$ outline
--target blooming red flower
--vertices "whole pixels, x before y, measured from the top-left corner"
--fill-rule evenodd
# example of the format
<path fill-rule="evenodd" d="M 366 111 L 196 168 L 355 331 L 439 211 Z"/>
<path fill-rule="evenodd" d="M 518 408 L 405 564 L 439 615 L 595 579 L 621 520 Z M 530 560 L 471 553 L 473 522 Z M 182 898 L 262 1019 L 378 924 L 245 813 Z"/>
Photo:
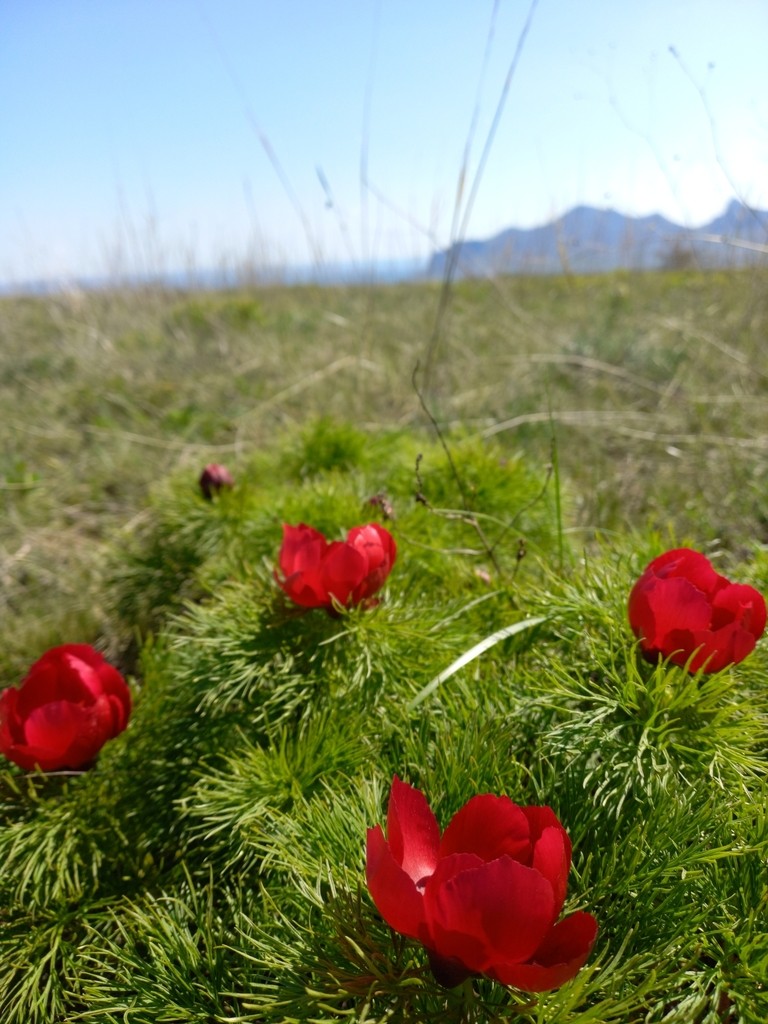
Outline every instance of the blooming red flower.
<path fill-rule="evenodd" d="M 0 695 L 0 753 L 24 769 L 38 767 L 44 771 L 81 768 L 94 758 L 106 741 L 120 733 L 126 726 L 131 708 L 130 691 L 122 675 L 89 645 L 67 644 L 50 649 L 34 663 L 18 688 L 6 688 Z"/>
<path fill-rule="evenodd" d="M 424 944 L 438 982 L 450 988 L 476 973 L 533 993 L 556 988 L 572 978 L 588 958 L 597 934 L 597 923 L 590 913 L 579 911 L 557 923 L 565 898 L 571 857 L 571 840 L 550 807 L 520 807 L 507 797 L 487 794 L 473 797 L 454 816 L 443 834 L 423 794 L 394 776 L 390 794 L 386 840 L 380 825 L 368 830 L 366 868 L 369 891 L 384 920 L 395 930 Z"/>
<path fill-rule="evenodd" d="M 211 500 L 215 494 L 219 493 L 224 488 L 232 488 L 234 485 L 234 480 L 228 469 L 224 465 L 213 463 L 207 465 L 202 472 L 199 481 L 200 486 L 203 497 L 207 500 Z"/>
<path fill-rule="evenodd" d="M 629 623 L 640 642 L 643 655 L 649 660 L 667 658 L 673 663 L 697 671 L 716 672 L 741 661 L 751 653 L 766 626 L 766 604 L 762 595 L 751 586 L 733 583 L 718 573 L 703 554 L 687 548 L 669 550 L 652 561 L 632 588 L 628 604 Z"/>
<path fill-rule="evenodd" d="M 276 570 L 275 577 L 279 585 L 293 602 L 305 607 L 333 607 L 334 600 L 343 605 L 355 605 L 370 598 L 384 583 L 396 559 L 396 545 L 394 539 L 386 529 L 375 523 L 357 527 L 349 531 L 346 541 L 328 542 L 322 533 L 303 523 L 296 526 L 283 524 L 283 541 L 279 555 L 279 567 L 282 577 Z"/>

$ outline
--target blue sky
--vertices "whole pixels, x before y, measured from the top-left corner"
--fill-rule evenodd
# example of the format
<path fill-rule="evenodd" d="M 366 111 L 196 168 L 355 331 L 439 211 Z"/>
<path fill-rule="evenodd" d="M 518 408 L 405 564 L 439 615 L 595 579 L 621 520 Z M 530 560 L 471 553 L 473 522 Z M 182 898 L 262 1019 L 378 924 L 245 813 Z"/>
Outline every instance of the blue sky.
<path fill-rule="evenodd" d="M 460 169 L 467 157 L 466 202 L 530 5 L 528 0 L 157 0 L 0 0 L 0 282 L 229 263 L 421 257 L 450 242 Z M 768 4 L 763 0 L 538 0 L 467 222 L 468 237 L 484 237 L 510 226 L 532 226 L 583 202 L 639 215 L 656 211 L 692 227 L 713 218 L 734 197 L 768 209 Z"/>

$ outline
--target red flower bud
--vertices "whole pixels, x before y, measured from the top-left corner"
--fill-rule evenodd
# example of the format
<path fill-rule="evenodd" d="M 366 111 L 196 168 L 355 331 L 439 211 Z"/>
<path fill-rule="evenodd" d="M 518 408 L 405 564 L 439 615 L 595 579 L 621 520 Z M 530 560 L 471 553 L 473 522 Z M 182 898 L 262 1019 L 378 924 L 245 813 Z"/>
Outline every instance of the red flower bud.
<path fill-rule="evenodd" d="M 103 745 L 126 727 L 131 708 L 130 691 L 122 675 L 89 645 L 69 644 L 49 649 L 31 668 L 19 687 L 5 689 L 0 695 L 0 752 L 22 768 L 30 770 L 37 766 L 44 771 L 81 768 L 91 762 Z"/>
<path fill-rule="evenodd" d="M 224 488 L 232 488 L 234 485 L 234 480 L 229 471 L 226 467 L 220 464 L 213 463 L 207 465 L 204 469 L 199 479 L 200 486 L 203 497 L 207 500 L 211 500 L 215 494 L 219 493 Z"/>
<path fill-rule="evenodd" d="M 528 992 L 547 991 L 573 978 L 589 956 L 597 934 L 597 923 L 590 913 L 579 911 L 558 922 L 566 894 L 572 846 L 565 830 L 549 807 L 520 807 L 507 798 L 488 794 L 475 796 L 456 813 L 443 834 L 423 794 L 395 777 L 391 786 L 386 839 L 380 825 L 368 830 L 366 861 L 367 886 L 380 913 L 391 928 L 424 944 L 435 976 L 445 987 L 451 987 L 478 973 Z"/>
<path fill-rule="evenodd" d="M 741 661 L 752 652 L 766 625 L 766 604 L 762 595 L 751 586 L 733 583 L 718 573 L 703 554 L 687 548 L 667 551 L 652 561 L 635 584 L 629 596 L 628 615 L 631 628 L 639 639 L 642 653 L 650 661 L 667 658 L 676 665 L 689 665 L 690 671 L 716 672 Z"/>
<path fill-rule="evenodd" d="M 275 580 L 293 602 L 305 607 L 325 607 L 332 610 L 334 599 L 342 605 L 353 605 L 365 601 L 381 588 L 391 569 L 396 557 L 396 545 L 394 539 L 386 529 L 374 523 L 349 530 L 346 541 L 328 542 L 320 532 L 305 524 L 283 526 L 283 541 L 279 555 L 279 573 L 275 571 Z"/>

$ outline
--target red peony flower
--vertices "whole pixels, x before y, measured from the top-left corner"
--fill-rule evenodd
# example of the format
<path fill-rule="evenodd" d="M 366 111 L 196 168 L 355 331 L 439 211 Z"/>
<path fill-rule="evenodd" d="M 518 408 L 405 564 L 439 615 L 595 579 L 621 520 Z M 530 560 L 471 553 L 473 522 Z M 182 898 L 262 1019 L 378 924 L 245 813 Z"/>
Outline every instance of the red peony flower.
<path fill-rule="evenodd" d="M 424 944 L 435 978 L 449 988 L 478 973 L 528 992 L 551 990 L 572 979 L 588 958 L 597 935 L 597 923 L 590 913 L 579 911 L 557 923 L 565 898 L 571 857 L 571 840 L 550 807 L 520 807 L 508 798 L 488 794 L 473 797 L 454 816 L 443 834 L 422 793 L 394 777 L 390 793 L 386 840 L 380 825 L 368 830 L 366 868 L 369 891 L 381 915 L 393 929 Z"/>
<path fill-rule="evenodd" d="M 44 771 L 80 768 L 92 761 L 103 745 L 126 727 L 131 708 L 130 691 L 122 675 L 89 645 L 68 644 L 49 649 L 31 668 L 19 687 L 5 689 L 0 695 L 0 752 L 11 761 L 28 770 L 38 767 Z"/>
<path fill-rule="evenodd" d="M 206 500 L 210 500 L 224 488 L 232 488 L 234 485 L 234 480 L 228 469 L 224 465 L 213 463 L 207 465 L 202 472 L 199 481 L 202 494 Z"/>
<path fill-rule="evenodd" d="M 378 524 L 373 523 L 350 530 L 345 541 L 328 542 L 320 532 L 304 524 L 283 526 L 283 541 L 279 555 L 279 567 L 282 577 L 276 570 L 275 577 L 279 585 L 294 603 L 309 608 L 320 607 L 333 608 L 333 600 L 347 606 L 365 601 L 381 588 L 391 569 L 396 557 L 396 544 L 390 533 Z"/>
<path fill-rule="evenodd" d="M 717 573 L 705 555 L 687 548 L 667 551 L 652 561 L 635 584 L 630 594 L 628 605 L 629 622 L 640 643 L 643 656 L 652 661 L 664 658 L 679 666 L 688 665 L 691 672 L 704 671 L 712 673 L 739 662 L 752 652 L 766 625 L 766 604 L 762 595 L 751 586 L 733 583 Z"/>

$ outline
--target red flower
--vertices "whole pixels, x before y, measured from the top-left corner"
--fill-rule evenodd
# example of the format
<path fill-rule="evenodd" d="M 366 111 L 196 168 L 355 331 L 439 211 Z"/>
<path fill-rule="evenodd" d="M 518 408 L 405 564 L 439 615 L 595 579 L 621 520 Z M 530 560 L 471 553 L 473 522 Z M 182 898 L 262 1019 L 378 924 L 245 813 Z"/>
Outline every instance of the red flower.
<path fill-rule="evenodd" d="M 45 771 L 80 768 L 89 763 L 105 743 L 125 729 L 131 708 L 130 690 L 120 673 L 89 645 L 69 644 L 52 648 L 34 663 L 18 688 L 7 688 L 0 695 L 0 753 L 24 769 L 32 769 L 36 766 Z"/>
<path fill-rule="evenodd" d="M 628 605 L 629 622 L 640 643 L 643 655 L 650 661 L 667 658 L 676 665 L 688 666 L 691 672 L 716 672 L 741 661 L 752 652 L 766 625 L 766 604 L 762 595 L 751 586 L 733 583 L 717 573 L 705 555 L 687 548 L 667 551 L 652 561 L 635 584 L 630 594 Z"/>
<path fill-rule="evenodd" d="M 234 485 L 234 480 L 228 469 L 224 465 L 213 463 L 207 465 L 202 472 L 199 481 L 200 486 L 203 497 L 207 500 L 211 500 L 215 494 L 219 493 L 224 488 L 232 488 Z"/>
<path fill-rule="evenodd" d="M 520 807 L 506 797 L 476 795 L 455 814 L 442 836 L 436 820 L 423 794 L 395 777 L 390 792 L 386 840 L 380 825 L 368 830 L 366 868 L 369 891 L 384 920 L 396 931 L 418 940 L 426 947 L 435 978 L 448 988 L 458 984 L 471 975 L 480 974 L 531 993 L 556 988 L 572 978 L 588 958 L 597 934 L 597 923 L 590 913 L 578 911 L 556 924 L 565 899 L 572 846 L 564 828 L 549 807 Z"/>
<path fill-rule="evenodd" d="M 279 566 L 282 576 L 275 572 L 276 581 L 293 602 L 305 607 L 333 607 L 333 599 L 343 605 L 355 605 L 371 597 L 384 583 L 396 559 L 396 547 L 394 539 L 386 529 L 374 523 L 350 529 L 346 541 L 328 542 L 320 532 L 304 524 L 296 526 L 283 525 L 283 541 L 279 555 Z"/>

